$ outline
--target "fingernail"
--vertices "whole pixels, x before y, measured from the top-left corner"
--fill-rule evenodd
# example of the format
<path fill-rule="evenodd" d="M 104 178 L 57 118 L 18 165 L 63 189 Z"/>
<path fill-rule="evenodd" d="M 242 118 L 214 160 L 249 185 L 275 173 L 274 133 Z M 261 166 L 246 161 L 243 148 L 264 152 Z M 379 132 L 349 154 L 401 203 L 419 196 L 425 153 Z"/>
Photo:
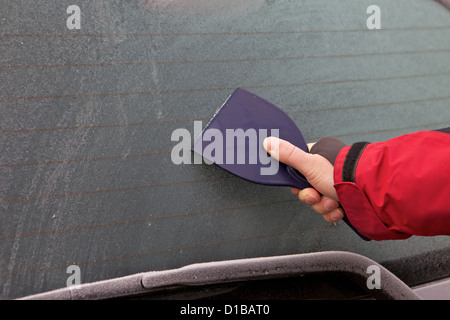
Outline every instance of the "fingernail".
<path fill-rule="evenodd" d="M 316 197 L 310 196 L 306 196 L 305 200 L 308 205 L 310 205 L 315 203 L 319 200 L 315 198 Z"/>
<path fill-rule="evenodd" d="M 337 221 L 343 218 L 343 214 L 339 211 L 341 210 L 337 210 L 331 213 L 331 218 L 333 221 Z"/>
<path fill-rule="evenodd" d="M 268 150 L 268 145 L 269 137 L 268 137 L 264 139 L 263 144 L 264 149 L 268 152 L 271 150 Z"/>
<path fill-rule="evenodd" d="M 326 210 L 332 210 L 336 208 L 337 208 L 338 205 L 337 205 L 336 201 L 332 200 L 327 200 L 324 202 L 324 206 Z"/>

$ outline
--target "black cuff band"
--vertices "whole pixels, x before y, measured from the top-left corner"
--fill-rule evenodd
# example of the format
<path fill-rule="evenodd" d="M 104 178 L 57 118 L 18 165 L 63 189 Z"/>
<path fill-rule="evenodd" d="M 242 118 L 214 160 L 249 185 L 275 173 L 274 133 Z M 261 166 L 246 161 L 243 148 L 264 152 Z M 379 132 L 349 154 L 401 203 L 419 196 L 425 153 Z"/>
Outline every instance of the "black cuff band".
<path fill-rule="evenodd" d="M 356 168 L 361 155 L 366 147 L 370 143 L 366 142 L 358 142 L 353 144 L 348 152 L 346 157 L 344 161 L 342 173 L 342 182 L 355 182 Z"/>

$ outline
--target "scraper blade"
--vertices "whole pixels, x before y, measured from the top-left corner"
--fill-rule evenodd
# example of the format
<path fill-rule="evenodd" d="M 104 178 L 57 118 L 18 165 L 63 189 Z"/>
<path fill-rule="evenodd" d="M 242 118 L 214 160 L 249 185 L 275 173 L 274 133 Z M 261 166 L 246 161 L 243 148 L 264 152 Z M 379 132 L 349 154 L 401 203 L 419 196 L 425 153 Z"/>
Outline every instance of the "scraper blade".
<path fill-rule="evenodd" d="M 241 88 L 237 88 L 216 113 L 192 146 L 192 150 L 202 156 L 206 161 L 211 162 L 233 174 L 255 183 L 270 185 L 295 187 L 301 189 L 312 187 L 303 175 L 296 170 L 276 160 L 268 155 L 263 146 L 264 137 L 275 136 L 288 141 L 303 150 L 307 152 L 308 148 L 301 132 L 292 119 L 283 111 L 271 103 Z"/>

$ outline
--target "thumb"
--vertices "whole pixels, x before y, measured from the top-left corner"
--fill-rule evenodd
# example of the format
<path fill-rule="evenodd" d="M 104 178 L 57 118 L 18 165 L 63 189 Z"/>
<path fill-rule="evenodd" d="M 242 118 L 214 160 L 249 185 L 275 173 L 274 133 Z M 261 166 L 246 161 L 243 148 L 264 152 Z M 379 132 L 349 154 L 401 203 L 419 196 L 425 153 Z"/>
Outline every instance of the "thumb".
<path fill-rule="evenodd" d="M 333 173 L 334 169 L 332 164 L 325 158 L 319 155 L 305 152 L 289 142 L 275 137 L 269 137 L 264 140 L 263 146 L 270 155 L 278 161 L 296 169 L 300 172 L 317 191 L 334 199 L 337 199 L 336 192 L 333 185 L 334 185 Z"/>
<path fill-rule="evenodd" d="M 305 152 L 299 148 L 287 141 L 274 137 L 269 137 L 264 140 L 263 145 L 266 150 L 272 157 L 281 162 L 287 165 L 296 169 L 301 173 L 307 178 L 307 177 L 310 172 L 313 165 L 312 161 L 314 160 L 311 158 L 313 155 Z"/>

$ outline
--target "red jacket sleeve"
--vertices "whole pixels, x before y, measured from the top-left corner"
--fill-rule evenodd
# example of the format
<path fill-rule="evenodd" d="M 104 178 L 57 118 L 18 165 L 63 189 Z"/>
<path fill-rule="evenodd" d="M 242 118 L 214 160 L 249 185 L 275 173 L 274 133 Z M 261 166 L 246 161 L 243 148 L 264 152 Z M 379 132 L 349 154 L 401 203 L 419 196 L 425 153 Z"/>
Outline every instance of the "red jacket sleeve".
<path fill-rule="evenodd" d="M 413 235 L 425 236 L 442 235 L 450 235 L 450 134 L 437 131 L 422 131 L 401 136 L 384 142 L 372 143 L 357 143 L 351 146 L 347 146 L 340 150 L 334 164 L 334 177 L 335 187 L 340 202 L 350 223 L 364 236 L 374 240 L 405 239 Z"/>

